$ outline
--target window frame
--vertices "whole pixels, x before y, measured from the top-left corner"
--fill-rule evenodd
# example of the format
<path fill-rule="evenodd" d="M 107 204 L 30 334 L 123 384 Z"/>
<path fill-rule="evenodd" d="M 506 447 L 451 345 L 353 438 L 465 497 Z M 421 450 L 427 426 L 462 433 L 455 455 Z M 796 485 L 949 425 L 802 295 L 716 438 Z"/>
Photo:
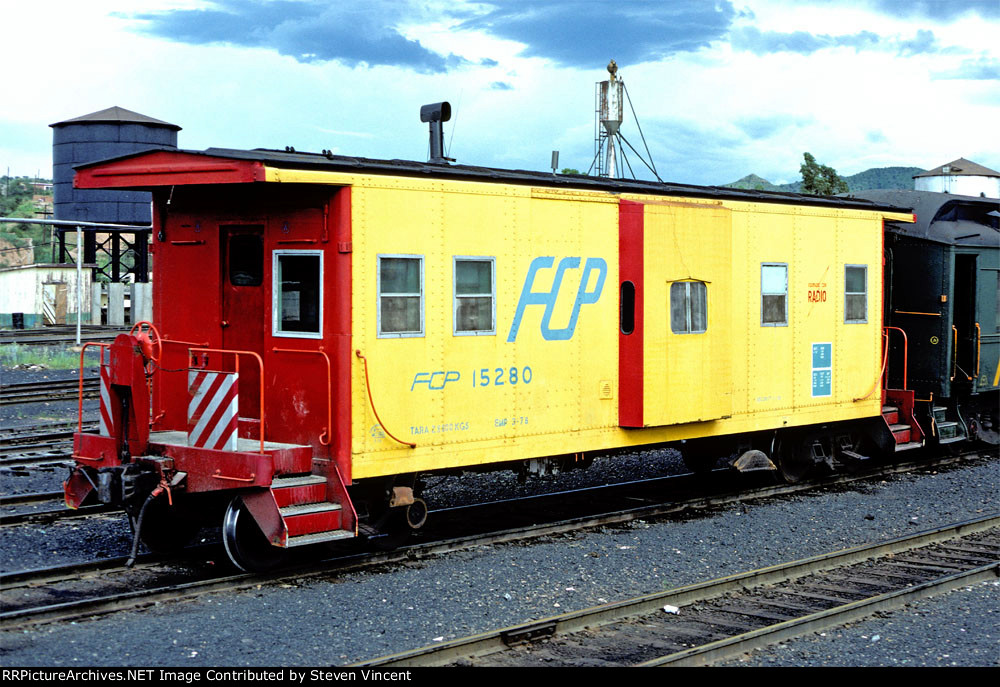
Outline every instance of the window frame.
<path fill-rule="evenodd" d="M 670 305 L 669 316 L 671 333 L 677 335 L 700 334 L 707 333 L 708 321 L 708 282 L 697 280 L 678 280 L 671 283 L 670 294 Z M 705 310 L 704 314 L 705 328 L 701 330 L 692 330 L 692 323 L 693 322 L 690 293 L 691 291 L 690 284 L 700 284 L 704 287 L 705 295 Z M 687 329 L 684 331 L 676 331 L 673 326 L 673 286 L 677 284 L 685 284 L 685 306 L 686 323 Z"/>
<path fill-rule="evenodd" d="M 322 339 L 324 330 L 324 251 L 319 249 L 279 249 L 272 251 L 271 295 L 272 299 L 272 336 L 278 338 Z M 318 257 L 319 272 L 318 277 L 318 304 L 319 308 L 318 319 L 318 332 L 306 332 L 286 331 L 281 329 L 281 299 L 282 291 L 279 279 L 280 272 L 279 267 L 280 257 L 285 255 L 294 256 L 304 256 L 313 255 Z"/>
<path fill-rule="evenodd" d="M 785 262 L 762 262 L 760 276 L 760 327 L 785 327 L 789 326 L 789 286 L 790 282 L 789 275 L 789 264 Z M 764 288 L 764 267 L 784 267 L 785 271 L 785 289 L 783 293 L 765 293 Z M 765 295 L 772 296 L 781 295 L 785 296 L 784 305 L 783 322 L 765 322 L 764 317 L 765 313 L 764 300 Z"/>
<path fill-rule="evenodd" d="M 868 264 L 845 264 L 844 268 L 844 324 L 868 324 Z M 847 271 L 851 268 L 859 268 L 864 270 L 864 292 L 849 292 L 847 289 Z M 863 295 L 865 308 L 863 319 L 848 319 L 848 297 L 852 295 Z"/>
<path fill-rule="evenodd" d="M 401 254 L 391 253 L 389 254 L 376 254 L 376 326 L 377 338 L 419 338 L 425 336 L 425 281 L 424 254 Z M 419 261 L 419 293 L 398 293 L 386 294 L 386 297 L 419 297 L 419 319 L 420 329 L 416 332 L 383 332 L 381 316 L 383 292 L 381 282 L 381 261 L 383 259 L 414 259 Z"/>
<path fill-rule="evenodd" d="M 452 278 L 453 292 L 453 336 L 496 336 L 496 256 L 453 256 L 452 262 L 453 272 Z M 457 290 L 457 266 L 460 261 L 471 262 L 489 262 L 490 268 L 491 330 L 458 330 L 458 311 L 460 298 L 483 298 L 485 294 L 468 294 L 458 295 Z"/>

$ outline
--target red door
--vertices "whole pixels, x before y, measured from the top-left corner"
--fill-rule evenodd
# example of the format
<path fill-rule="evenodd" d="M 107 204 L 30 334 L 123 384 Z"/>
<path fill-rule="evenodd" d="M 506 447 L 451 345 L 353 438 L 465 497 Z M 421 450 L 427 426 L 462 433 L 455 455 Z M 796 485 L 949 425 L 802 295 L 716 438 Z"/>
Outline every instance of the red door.
<path fill-rule="evenodd" d="M 264 280 L 263 225 L 232 225 L 220 227 L 222 242 L 222 333 L 223 347 L 228 350 L 256 351 L 263 359 L 263 348 L 268 314 Z M 250 356 L 240 356 L 239 403 L 240 418 L 258 419 L 260 414 L 260 374 L 257 362 Z"/>

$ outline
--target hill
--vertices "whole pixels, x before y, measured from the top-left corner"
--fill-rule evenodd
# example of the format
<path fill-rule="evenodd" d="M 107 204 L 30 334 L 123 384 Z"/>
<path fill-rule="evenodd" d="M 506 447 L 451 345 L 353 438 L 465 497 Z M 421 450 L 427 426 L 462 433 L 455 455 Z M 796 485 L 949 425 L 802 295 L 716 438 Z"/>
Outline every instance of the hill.
<path fill-rule="evenodd" d="M 886 167 L 869 169 L 851 176 L 844 177 L 850 192 L 875 189 L 899 189 L 908 190 L 913 188 L 913 176 L 924 171 L 921 167 Z M 750 174 L 736 181 L 722 186 L 733 188 L 775 191 L 794 192 L 800 192 L 801 186 L 801 181 L 778 185 L 772 183 L 755 174 Z"/>

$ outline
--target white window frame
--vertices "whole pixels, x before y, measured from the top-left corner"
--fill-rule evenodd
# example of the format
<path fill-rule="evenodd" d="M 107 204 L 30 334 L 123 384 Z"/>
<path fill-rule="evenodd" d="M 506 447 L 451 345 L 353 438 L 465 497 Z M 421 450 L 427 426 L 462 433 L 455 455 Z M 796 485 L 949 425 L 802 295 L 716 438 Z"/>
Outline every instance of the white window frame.
<path fill-rule="evenodd" d="M 425 336 L 425 330 L 424 309 L 425 305 L 424 292 L 424 280 L 425 276 L 424 263 L 424 256 L 419 254 L 378 254 L 376 262 L 376 273 L 377 291 L 376 312 L 377 338 L 417 338 Z M 383 295 L 381 288 L 381 261 L 383 259 L 415 259 L 419 261 L 419 293 L 400 293 L 386 294 L 390 297 L 419 297 L 420 327 L 419 332 L 383 332 L 381 326 L 381 304 Z"/>
<path fill-rule="evenodd" d="M 496 262 L 495 257 L 487 256 L 453 256 L 453 336 L 488 336 L 496 334 Z M 491 330 L 467 330 L 461 331 L 457 330 L 458 318 L 459 298 L 482 298 L 486 294 L 473 294 L 461 295 L 457 294 L 457 264 L 461 261 L 489 262 L 491 273 L 490 295 L 491 301 Z"/>
<path fill-rule="evenodd" d="M 763 262 L 761 265 L 760 290 L 761 294 L 760 301 L 760 323 L 762 327 L 785 327 L 789 326 L 789 267 L 788 263 L 776 262 Z M 764 267 L 785 267 L 785 289 L 783 294 L 775 293 L 765 293 L 764 288 Z M 764 295 L 784 295 L 784 318 L 782 322 L 764 322 Z"/>
<path fill-rule="evenodd" d="M 308 250 L 282 249 L 272 251 L 272 336 L 280 338 L 291 338 L 322 339 L 324 330 L 324 250 Z M 279 281 L 279 258 L 284 255 L 295 256 L 302 256 L 313 255 L 318 256 L 319 268 L 319 313 L 318 332 L 299 332 L 285 331 L 281 329 L 280 306 L 280 301 L 282 294 L 281 285 Z"/>
<path fill-rule="evenodd" d="M 671 333 L 677 335 L 702 334 L 707 333 L 708 319 L 708 282 L 697 280 L 685 280 L 672 282 L 668 291 L 668 298 L 670 298 L 670 323 Z M 705 290 L 705 328 L 701 330 L 692 330 L 693 322 L 690 293 L 691 289 L 690 284 L 701 284 Z M 672 296 L 674 284 L 685 284 L 685 301 L 686 331 L 676 331 L 673 329 L 672 310 Z"/>
<path fill-rule="evenodd" d="M 844 324 L 868 324 L 868 264 L 845 264 L 844 269 Z M 864 292 L 847 292 L 847 270 L 850 268 L 860 268 L 864 270 Z M 864 295 L 865 311 L 864 319 L 848 319 L 848 308 L 847 304 L 849 295 Z"/>

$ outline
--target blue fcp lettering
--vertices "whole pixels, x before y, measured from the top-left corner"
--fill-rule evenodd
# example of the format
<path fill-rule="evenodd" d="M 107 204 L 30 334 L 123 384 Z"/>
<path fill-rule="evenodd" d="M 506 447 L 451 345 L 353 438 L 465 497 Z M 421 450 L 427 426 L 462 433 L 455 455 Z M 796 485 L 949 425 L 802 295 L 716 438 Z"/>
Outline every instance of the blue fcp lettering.
<path fill-rule="evenodd" d="M 412 392 L 417 384 L 426 384 L 429 390 L 442 390 L 448 382 L 460 381 L 460 372 L 454 371 L 439 371 L 430 373 L 426 372 L 419 372 L 415 374 L 411 387 Z M 435 380 L 439 382 L 438 386 Z"/>
<path fill-rule="evenodd" d="M 567 257 L 560 260 L 553 282 L 551 290 L 547 292 L 536 292 L 531 290 L 538 270 L 552 268 L 554 257 L 547 256 L 535 258 L 529 268 L 511 327 L 506 342 L 515 342 L 524 311 L 527 305 L 544 305 L 545 309 L 541 323 L 541 332 L 544 340 L 567 340 L 572 338 L 582 304 L 595 304 L 600 298 L 607 273 L 607 264 L 603 258 L 587 258 L 568 324 L 562 329 L 553 329 L 549 326 L 563 278 L 567 269 L 577 269 L 580 265 L 580 257 Z M 592 291 L 586 290 L 590 275 L 594 271 L 598 271 L 597 279 Z"/>

